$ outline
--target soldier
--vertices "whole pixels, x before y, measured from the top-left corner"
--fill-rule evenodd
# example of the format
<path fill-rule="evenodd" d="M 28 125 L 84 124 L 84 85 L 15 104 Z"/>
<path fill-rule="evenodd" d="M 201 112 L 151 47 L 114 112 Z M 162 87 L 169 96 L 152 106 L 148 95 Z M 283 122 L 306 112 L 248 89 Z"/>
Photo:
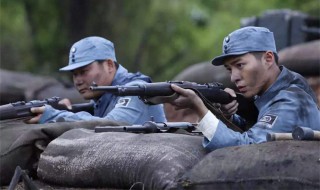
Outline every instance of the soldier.
<path fill-rule="evenodd" d="M 69 71 L 72 73 L 74 85 L 83 98 L 94 102 L 94 116 L 86 112 L 81 112 L 75 113 L 53 109 L 51 106 L 47 106 L 38 108 L 32 108 L 31 111 L 40 114 L 35 117 L 27 121 L 27 123 L 43 123 L 59 121 L 93 120 L 91 119 L 103 118 L 111 120 L 125 122 L 129 124 L 142 124 L 153 116 L 154 122 L 165 122 L 166 120 L 162 105 L 145 105 L 138 97 L 130 96 L 120 97 L 110 94 L 102 92 L 92 91 L 89 88 L 93 83 L 104 86 L 125 85 L 136 85 L 142 83 L 151 82 L 150 78 L 140 73 L 129 73 L 124 67 L 117 63 L 113 42 L 100 37 L 87 37 L 77 42 L 71 47 L 68 66 L 61 68 L 60 71 Z"/>
<path fill-rule="evenodd" d="M 226 127 L 227 126 L 208 110 L 202 101 L 192 90 L 184 89 L 172 84 L 172 88 L 181 96 L 170 103 L 178 109 L 191 108 L 196 112 L 200 119 L 198 129 L 204 134 L 204 140 L 203 144 L 206 149 L 213 150 L 222 147 L 265 142 L 267 132 L 285 133 L 292 132 L 295 127 L 300 126 L 308 127 L 316 130 L 320 130 L 320 117 L 316 97 L 304 78 L 299 74 L 291 71 L 284 67 L 278 65 L 278 58 L 273 33 L 266 28 L 260 27 L 247 27 L 236 30 L 224 38 L 222 49 L 224 53 L 212 60 L 212 65 L 223 65 L 230 73 L 232 82 L 234 82 L 240 92 L 247 98 L 255 97 L 255 104 L 259 111 L 257 122 L 247 131 L 243 133 L 236 132 Z M 235 100 L 227 105 L 222 105 L 224 112 L 231 115 L 231 121 L 236 124 L 243 120 L 236 114 L 238 104 Z M 236 96 L 235 92 L 230 89 L 225 89 L 232 96 Z"/>

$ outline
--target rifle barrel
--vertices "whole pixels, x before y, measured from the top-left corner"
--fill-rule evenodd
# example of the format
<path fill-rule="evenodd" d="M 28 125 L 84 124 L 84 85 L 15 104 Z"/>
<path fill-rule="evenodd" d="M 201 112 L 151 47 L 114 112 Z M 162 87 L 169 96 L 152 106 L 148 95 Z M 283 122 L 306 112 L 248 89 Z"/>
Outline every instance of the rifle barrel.
<path fill-rule="evenodd" d="M 175 93 L 171 88 L 170 84 L 168 83 L 148 83 L 144 84 L 140 84 L 136 86 L 92 86 L 89 88 L 93 91 L 103 91 L 109 93 L 115 94 L 121 96 L 144 96 L 148 97 L 159 96 L 169 96 Z"/>
<path fill-rule="evenodd" d="M 103 132 L 125 132 L 142 133 L 154 133 L 159 132 L 159 130 L 156 125 L 134 125 L 130 126 L 97 126 L 95 127 L 95 131 L 96 133 Z"/>
<path fill-rule="evenodd" d="M 117 86 L 92 86 L 91 85 L 90 90 L 95 91 L 105 91 L 109 93 L 117 94 L 118 92 L 119 91 Z"/>

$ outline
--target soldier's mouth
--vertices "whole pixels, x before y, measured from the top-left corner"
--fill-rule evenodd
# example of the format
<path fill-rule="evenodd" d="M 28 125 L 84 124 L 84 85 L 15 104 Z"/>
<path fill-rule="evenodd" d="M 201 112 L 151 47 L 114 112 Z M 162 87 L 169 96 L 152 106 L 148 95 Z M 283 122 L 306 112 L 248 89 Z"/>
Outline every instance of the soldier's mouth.
<path fill-rule="evenodd" d="M 237 87 L 239 91 L 239 92 L 243 93 L 247 91 L 246 90 L 245 86 L 239 86 Z"/>
<path fill-rule="evenodd" d="M 81 89 L 79 90 L 78 90 L 80 94 L 82 94 L 86 92 L 88 90 L 86 89 Z"/>

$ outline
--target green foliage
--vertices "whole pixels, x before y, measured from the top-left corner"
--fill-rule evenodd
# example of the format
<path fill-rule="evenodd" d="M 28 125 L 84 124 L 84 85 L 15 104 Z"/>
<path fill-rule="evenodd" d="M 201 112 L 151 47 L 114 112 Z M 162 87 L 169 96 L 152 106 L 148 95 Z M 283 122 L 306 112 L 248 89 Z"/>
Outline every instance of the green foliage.
<path fill-rule="evenodd" d="M 0 40 L 1 44 L 0 48 L 1 52 L 1 68 L 7 68 L 13 70 L 29 70 L 20 62 L 23 60 L 29 63 L 35 62 L 33 56 L 28 55 L 30 47 L 32 43 L 28 35 L 29 34 L 28 27 L 25 16 L 24 8 L 20 1 L 16 2 L 7 0 L 5 1 L 1 1 L 0 14 Z"/>
<path fill-rule="evenodd" d="M 66 0 L 62 1 L 52 0 L 1 0 L 0 16 L 1 68 L 33 72 L 39 74 L 61 75 L 56 74 L 59 68 L 67 64 L 69 49 L 74 42 L 84 37 L 92 35 L 98 35 L 109 39 L 115 43 L 118 61 L 133 72 L 140 71 L 153 77 L 154 81 L 170 80 L 179 72 L 188 66 L 196 63 L 209 60 L 221 53 L 221 47 L 222 39 L 231 31 L 240 27 L 240 19 L 246 17 L 258 16 L 270 9 L 291 9 L 301 11 L 319 18 L 320 6 L 320 0 L 303 1 L 299 0 L 271 0 L 267 1 L 251 0 L 143 0 L 136 1 L 128 0 L 97 0 L 93 1 L 79 0 Z"/>

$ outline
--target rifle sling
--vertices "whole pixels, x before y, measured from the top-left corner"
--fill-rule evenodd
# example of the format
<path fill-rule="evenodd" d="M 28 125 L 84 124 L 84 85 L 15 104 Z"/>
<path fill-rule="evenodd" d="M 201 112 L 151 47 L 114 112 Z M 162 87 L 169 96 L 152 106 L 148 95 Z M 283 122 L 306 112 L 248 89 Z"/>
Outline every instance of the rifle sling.
<path fill-rule="evenodd" d="M 237 132 L 243 133 L 244 131 L 239 127 L 233 123 L 223 115 L 222 111 L 218 108 L 217 108 L 206 98 L 196 89 L 193 89 L 191 88 L 202 100 L 207 108 L 220 120 L 229 128 Z"/>

